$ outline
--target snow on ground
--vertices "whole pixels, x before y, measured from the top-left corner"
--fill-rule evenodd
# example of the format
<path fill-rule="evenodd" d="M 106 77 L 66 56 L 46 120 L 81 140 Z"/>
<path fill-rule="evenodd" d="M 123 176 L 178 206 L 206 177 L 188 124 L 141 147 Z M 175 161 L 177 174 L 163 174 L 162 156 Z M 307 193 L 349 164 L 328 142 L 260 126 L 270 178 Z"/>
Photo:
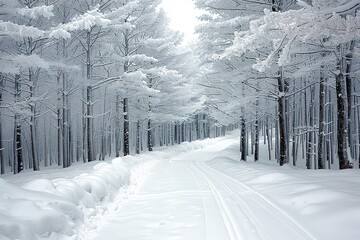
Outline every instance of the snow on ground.
<path fill-rule="evenodd" d="M 93 162 L 85 164 L 76 164 L 67 169 L 51 168 L 37 172 L 29 171 L 16 175 L 7 174 L 0 177 L 0 239 L 17 239 L 26 240 L 49 239 L 86 239 L 101 226 L 109 212 L 113 212 L 120 206 L 122 201 L 135 192 L 138 187 L 145 181 L 147 173 L 161 159 L 169 159 L 173 156 L 195 149 L 202 148 L 208 144 L 217 141 L 213 139 L 191 143 L 184 143 L 179 146 L 162 148 L 157 151 L 136 156 L 129 156 L 102 162 Z"/>
<path fill-rule="evenodd" d="M 287 166 L 281 167 L 263 160 L 261 163 L 239 162 L 238 135 L 234 134 L 226 137 L 182 144 L 178 146 L 160 149 L 154 152 L 107 161 L 75 166 L 64 170 L 48 170 L 33 174 L 27 173 L 16 176 L 5 176 L 5 180 L 0 180 L 1 189 L 0 200 L 0 239 L 36 239 L 137 240 L 155 239 L 218 240 L 257 240 L 261 239 L 274 240 L 315 240 L 355 240 L 360 239 L 360 230 L 358 226 L 360 219 L 360 170 L 306 170 Z"/>

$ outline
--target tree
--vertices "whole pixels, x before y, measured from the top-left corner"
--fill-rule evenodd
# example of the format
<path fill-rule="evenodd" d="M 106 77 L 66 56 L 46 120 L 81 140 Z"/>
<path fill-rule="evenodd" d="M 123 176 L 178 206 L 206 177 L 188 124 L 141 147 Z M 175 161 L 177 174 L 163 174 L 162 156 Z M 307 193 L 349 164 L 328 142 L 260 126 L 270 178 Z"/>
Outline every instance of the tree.
<path fill-rule="evenodd" d="M 41 98 L 35 97 L 36 77 L 40 68 L 48 68 L 49 64 L 45 60 L 41 58 L 34 52 L 46 36 L 46 32 L 32 26 L 27 26 L 22 22 L 28 22 L 27 18 L 34 19 L 45 17 L 47 18 L 52 16 L 52 6 L 41 6 L 35 7 L 36 1 L 26 1 L 28 2 L 11 3 L 3 4 L 4 9 L 8 14 L 4 14 L 8 21 L 0 21 L 1 36 L 6 38 L 5 45 L 11 46 L 10 50 L 2 57 L 1 61 L 3 64 L 2 73 L 7 75 L 8 80 L 10 75 L 14 75 L 14 92 L 15 104 L 12 108 L 15 115 L 15 127 L 14 134 L 15 148 L 14 173 L 20 172 L 24 167 L 24 163 L 22 158 L 21 123 L 21 114 L 24 118 L 23 106 L 24 103 L 28 104 L 31 113 L 26 113 L 25 118 L 30 117 L 30 137 L 32 161 L 28 164 L 35 170 L 39 170 L 39 160 L 37 159 L 36 142 L 36 104 Z M 27 99 L 23 101 L 21 96 L 23 91 L 20 87 L 26 85 L 29 87 Z M 17 20 L 21 25 L 8 20 L 14 19 L 14 13 L 21 16 Z M 16 47 L 9 42 L 9 40 L 17 40 L 18 45 Z"/>
<path fill-rule="evenodd" d="M 309 55 L 314 54 L 325 59 L 325 52 L 335 53 L 330 57 L 331 64 L 336 70 L 335 75 L 337 94 L 337 139 L 339 160 L 341 169 L 349 167 L 349 161 L 347 158 L 347 144 L 346 140 L 347 132 L 346 94 L 344 78 L 345 67 L 343 63 L 344 55 L 344 43 L 351 41 L 356 38 L 354 34 L 358 31 L 356 25 L 356 18 L 347 14 L 347 19 L 339 17 L 340 12 L 343 14 L 354 9 L 357 5 L 356 1 L 347 1 L 347 3 L 334 8 L 333 6 L 327 10 L 323 3 L 319 2 L 315 2 L 313 7 L 301 2 L 299 3 L 306 8 L 293 11 L 282 12 L 270 11 L 265 11 L 265 16 L 257 20 L 252 21 L 250 31 L 236 33 L 233 46 L 228 48 L 225 55 L 238 54 L 242 54 L 247 51 L 254 52 L 258 51 L 267 45 L 271 52 L 261 59 L 253 66 L 258 70 L 262 71 L 272 68 L 276 65 L 283 69 L 278 75 L 279 107 L 279 111 L 284 113 L 279 115 L 280 141 L 284 142 L 286 135 L 281 131 L 286 129 L 285 120 L 280 116 L 285 116 L 286 100 L 287 94 L 283 74 L 286 69 L 286 75 L 290 73 L 288 69 L 294 62 L 299 60 L 298 55 Z M 284 148 L 280 148 L 280 166 L 284 161 L 285 152 Z M 309 147 L 316 143 L 310 138 Z M 324 32 L 319 30 L 324 28 L 329 30 Z M 316 45 L 325 47 L 316 49 Z M 323 167 L 322 160 L 320 160 L 320 166 Z M 315 111 L 310 107 L 310 112 Z M 323 98 L 320 100 L 323 105 Z M 284 144 L 280 143 L 280 147 Z"/>
<path fill-rule="evenodd" d="M 267 103 L 270 110 L 273 105 L 269 106 L 269 98 L 273 103 L 275 95 L 265 92 L 268 90 L 274 90 L 271 82 L 278 73 L 268 72 L 260 73 L 252 68 L 260 54 L 247 52 L 246 55 L 237 56 L 233 54 L 229 57 L 223 57 L 222 54 L 229 45 L 235 39 L 234 32 L 241 31 L 246 32 L 250 27 L 249 22 L 253 19 L 262 16 L 264 7 L 271 9 L 272 4 L 270 2 L 258 1 L 240 1 L 197 1 L 197 6 L 209 13 L 202 17 L 203 23 L 197 28 L 201 38 L 200 47 L 201 51 L 200 54 L 205 71 L 200 76 L 199 83 L 206 89 L 205 93 L 211 100 L 214 112 L 220 112 L 216 115 L 222 114 L 222 118 L 228 119 L 223 123 L 234 122 L 240 122 L 241 134 L 241 159 L 245 161 L 248 154 L 248 132 L 253 128 L 255 133 L 250 135 L 255 137 L 252 146 L 255 145 L 256 155 L 258 154 L 257 142 L 256 140 L 258 123 L 261 121 L 260 117 L 269 114 L 272 118 L 272 113 L 261 105 Z M 248 97 L 255 95 L 264 97 L 264 101 L 258 102 L 256 98 Z M 262 113 L 253 114 L 251 109 L 254 105 L 257 111 L 261 109 Z M 261 80 L 263 83 L 261 88 L 257 87 Z"/>

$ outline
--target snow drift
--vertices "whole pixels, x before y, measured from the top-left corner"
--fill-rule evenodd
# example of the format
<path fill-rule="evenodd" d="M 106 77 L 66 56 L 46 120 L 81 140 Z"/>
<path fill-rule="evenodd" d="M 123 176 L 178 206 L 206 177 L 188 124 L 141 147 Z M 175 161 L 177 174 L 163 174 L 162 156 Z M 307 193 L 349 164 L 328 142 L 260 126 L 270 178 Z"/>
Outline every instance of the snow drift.
<path fill-rule="evenodd" d="M 76 232 L 81 229 L 90 228 L 94 228 L 91 222 L 91 217 L 101 214 L 105 211 L 108 204 L 113 201 L 120 188 L 129 184 L 130 178 L 130 168 L 120 159 L 116 159 L 109 163 L 100 163 L 95 166 L 92 172 L 83 174 L 79 176 L 69 179 L 61 178 L 52 180 L 44 179 L 36 179 L 29 182 L 20 187 L 11 184 L 0 178 L 0 187 L 2 190 L 0 197 L 0 239 L 19 239 L 34 240 L 43 238 L 56 239 L 61 236 L 73 236 L 76 240 L 77 236 Z"/>

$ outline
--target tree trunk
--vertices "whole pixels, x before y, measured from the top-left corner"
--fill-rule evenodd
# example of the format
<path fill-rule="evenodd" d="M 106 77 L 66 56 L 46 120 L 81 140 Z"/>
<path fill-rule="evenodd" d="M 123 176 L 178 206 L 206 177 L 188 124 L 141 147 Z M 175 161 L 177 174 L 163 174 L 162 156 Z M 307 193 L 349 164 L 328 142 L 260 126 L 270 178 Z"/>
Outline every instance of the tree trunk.
<path fill-rule="evenodd" d="M 284 164 L 288 163 L 287 154 L 288 154 L 287 147 L 287 142 L 286 129 L 287 125 L 286 120 L 286 104 L 285 99 L 286 89 L 285 82 L 282 71 L 282 68 L 280 67 L 277 78 L 278 84 L 279 97 L 278 98 L 278 122 L 279 138 L 278 142 L 279 146 L 279 154 L 278 159 L 280 166 L 284 165 Z M 272 12 L 280 12 L 281 10 L 281 0 L 272 0 L 271 3 L 271 8 Z"/>
<path fill-rule="evenodd" d="M 140 130 L 140 120 L 137 121 L 136 130 L 136 136 L 137 134 L 136 141 L 136 154 L 140 154 L 140 133 L 141 135 Z"/>
<path fill-rule="evenodd" d="M 36 140 L 35 131 L 36 127 L 35 118 L 35 110 L 33 109 L 31 111 L 30 123 L 31 122 L 30 126 L 31 150 L 32 162 L 33 170 L 36 171 L 40 170 L 39 166 L 39 162 L 37 157 L 36 148 Z M 34 108 L 35 107 L 30 107 L 33 108 Z"/>
<path fill-rule="evenodd" d="M 255 137 L 255 142 L 254 140 L 255 147 L 254 160 L 255 162 L 259 160 L 259 118 L 258 113 L 259 103 L 259 99 L 257 99 L 256 102 L 256 110 L 255 118 L 256 116 L 255 125 L 255 133 L 254 131 Z"/>
<path fill-rule="evenodd" d="M 151 119 L 148 119 L 147 128 L 147 143 L 148 151 L 153 151 L 152 135 L 151 124 Z"/>
<path fill-rule="evenodd" d="M 342 50 L 343 46 L 338 44 L 337 49 L 338 55 L 337 66 L 337 70 L 340 72 L 336 76 L 336 87 L 337 109 L 337 146 L 339 161 L 339 168 L 342 169 L 351 168 L 347 152 L 347 116 L 346 99 L 347 101 L 346 93 L 345 78 L 342 72 L 343 67 L 342 54 Z"/>
<path fill-rule="evenodd" d="M 199 115 L 201 114 L 196 114 L 195 117 L 195 122 L 196 136 L 196 140 L 199 140 L 200 138 L 200 123 L 199 119 L 200 117 Z"/>
<path fill-rule="evenodd" d="M 87 114 L 86 112 L 87 108 L 86 101 L 82 106 L 82 116 L 83 114 L 82 121 L 82 151 L 81 149 L 83 161 L 85 164 L 87 161 L 87 139 L 86 141 L 87 135 Z M 86 99 L 86 93 L 85 89 L 82 89 L 82 95 L 83 99 Z"/>
<path fill-rule="evenodd" d="M 255 154 L 254 153 L 255 139 L 255 123 L 254 123 L 250 125 L 250 141 L 251 151 L 251 155 Z"/>
<path fill-rule="evenodd" d="M 327 122 L 328 123 L 332 123 L 329 125 L 331 126 L 327 128 L 328 130 L 327 134 L 330 135 L 329 142 L 329 154 L 329 170 L 332 163 L 333 164 L 334 164 L 335 152 L 335 112 L 333 108 L 331 106 L 328 111 Z M 328 101 L 331 101 L 332 99 L 332 91 L 329 87 L 328 96 Z"/>
<path fill-rule="evenodd" d="M 148 113 L 147 130 L 147 147 L 149 152 L 153 151 L 153 144 L 151 124 L 151 114 L 152 108 L 151 101 L 152 97 L 150 95 L 148 98 Z M 153 87 L 152 79 L 151 77 L 149 78 L 148 87 L 151 88 Z"/>
<path fill-rule="evenodd" d="M 279 123 L 278 119 L 275 123 L 275 133 L 274 131 L 275 139 L 275 158 L 279 164 L 279 148 L 280 150 L 279 143 Z M 275 110 L 277 112 L 274 114 L 278 115 L 278 105 Z"/>
<path fill-rule="evenodd" d="M 259 160 L 259 121 L 260 120 L 256 119 L 255 124 L 255 143 L 254 141 L 255 146 L 254 159 L 255 162 Z"/>
<path fill-rule="evenodd" d="M 39 163 L 37 158 L 36 147 L 36 135 L 35 137 L 36 131 L 36 115 L 35 102 L 31 101 L 30 102 L 30 138 L 31 150 L 32 162 L 33 170 L 36 171 L 40 170 L 39 167 Z M 33 71 L 29 67 L 28 72 L 28 79 L 30 83 L 29 91 L 30 93 L 30 99 L 34 97 L 34 85 L 35 85 L 33 77 Z"/>
<path fill-rule="evenodd" d="M 2 93 L 4 78 L 2 74 L 0 72 L 0 174 L 4 174 L 5 172 L 5 164 L 4 153 L 3 138 L 3 134 L 2 129 L 3 131 L 2 122 L 2 105 L 3 97 Z"/>
<path fill-rule="evenodd" d="M 203 114 L 203 118 L 202 129 L 202 138 L 205 139 L 207 138 L 207 133 L 206 128 L 207 130 L 206 125 L 207 125 L 206 114 Z"/>
<path fill-rule="evenodd" d="M 296 137 L 296 113 L 295 108 L 296 110 L 296 106 L 295 95 L 292 100 L 292 162 L 293 166 L 296 166 L 297 157 L 296 144 L 297 144 Z M 294 79 L 293 86 L 293 90 L 295 93 L 296 88 L 295 87 L 295 81 Z"/>
<path fill-rule="evenodd" d="M 350 164 L 348 159 L 347 148 L 347 138 L 346 140 L 347 133 L 346 110 L 346 100 L 344 84 L 344 77 L 342 73 L 339 73 L 336 77 L 336 82 L 337 104 L 337 148 L 339 160 L 339 165 L 340 169 L 343 169 L 350 168 Z"/>
<path fill-rule="evenodd" d="M 15 173 L 17 173 L 21 172 L 24 168 L 23 157 L 22 152 L 22 148 L 21 129 L 20 116 L 17 114 L 15 117 L 15 133 L 16 139 L 15 137 L 16 147 L 16 164 L 17 168 Z"/>
<path fill-rule="evenodd" d="M 60 106 L 58 106 L 57 111 L 57 160 L 58 166 L 61 166 L 62 163 L 61 158 L 61 143 L 62 139 L 61 128 L 61 110 Z M 61 98 L 60 95 L 60 90 L 59 88 L 58 97 L 58 102 L 59 102 Z M 60 81 L 60 77 L 58 77 L 58 81 Z"/>
<path fill-rule="evenodd" d="M 192 142 L 192 136 L 193 138 L 192 130 L 193 132 L 192 126 L 193 128 L 193 123 L 191 122 L 187 124 L 189 127 L 189 142 Z"/>
<path fill-rule="evenodd" d="M 184 121 L 181 125 L 181 130 L 182 128 L 181 133 L 181 142 L 187 141 L 185 139 L 185 125 Z"/>
<path fill-rule="evenodd" d="M 178 134 L 179 136 L 178 131 L 178 125 L 176 121 L 174 124 L 174 135 L 173 142 L 177 144 L 178 144 Z"/>
<path fill-rule="evenodd" d="M 351 156 L 354 160 L 355 144 L 354 146 L 353 135 L 354 114 L 352 107 L 353 109 L 353 86 L 351 73 L 352 71 L 353 54 L 354 50 L 355 42 L 354 40 L 349 43 L 349 47 L 348 52 L 345 57 L 346 57 L 345 61 L 346 69 L 346 77 L 345 79 L 346 83 L 347 105 L 347 112 L 348 116 L 347 121 L 348 127 L 347 125 L 348 133 L 348 142 L 350 149 Z"/>
<path fill-rule="evenodd" d="M 325 169 L 324 148 L 324 137 L 325 117 L 325 81 L 324 70 L 324 66 L 321 66 L 320 76 L 319 97 L 319 119 L 318 140 L 318 147 L 317 151 L 318 157 L 318 169 Z"/>
<path fill-rule="evenodd" d="M 309 115 L 309 119 L 310 131 L 309 129 L 307 133 L 308 137 L 307 147 L 306 158 L 306 163 L 307 169 L 311 169 L 313 164 L 313 156 L 314 152 L 313 151 L 315 142 L 314 137 L 314 130 L 315 132 L 314 125 L 314 90 L 312 86 L 311 88 L 310 98 Z"/>
<path fill-rule="evenodd" d="M 62 69 L 61 73 L 62 79 L 62 99 L 63 97 L 62 109 L 63 115 L 62 120 L 62 139 L 63 161 L 63 168 L 69 167 L 70 165 L 69 143 L 70 142 L 69 123 L 69 109 L 68 102 L 69 104 L 68 95 L 67 96 L 68 92 L 67 80 L 66 76 L 65 69 Z M 62 58 L 65 63 L 66 61 L 66 41 L 64 38 L 62 41 Z"/>
<path fill-rule="evenodd" d="M 279 72 L 278 71 L 279 76 L 277 77 L 278 81 L 279 98 L 278 99 L 278 111 L 279 131 L 279 162 L 280 166 L 281 166 L 287 163 L 287 142 L 286 133 L 285 104 L 285 83 L 282 72 L 281 68 Z"/>
<path fill-rule="evenodd" d="M 47 137 L 50 131 L 46 130 L 48 129 L 50 129 L 46 127 L 46 119 L 44 116 L 43 121 L 43 127 L 46 129 L 43 131 L 44 145 L 43 154 L 44 162 L 44 166 L 47 167 L 49 166 L 49 159 L 48 148 L 48 144 Z"/>
<path fill-rule="evenodd" d="M 106 122 L 105 124 L 106 118 L 106 104 L 107 88 L 105 88 L 104 93 L 103 110 L 102 124 L 101 141 L 101 157 L 99 157 L 99 159 L 104 161 L 105 160 L 106 152 Z"/>
<path fill-rule="evenodd" d="M 246 161 L 247 159 L 247 149 L 246 128 L 246 122 L 244 117 L 241 117 L 241 138 L 240 136 L 241 142 L 241 159 L 242 161 Z"/>
<path fill-rule="evenodd" d="M 62 140 L 63 164 L 63 168 L 69 167 L 70 166 L 69 161 L 69 140 L 68 121 L 68 115 L 67 96 L 67 86 L 65 73 L 66 72 L 62 71 L 63 91 L 63 108 L 62 113 L 63 111 L 62 122 Z"/>
<path fill-rule="evenodd" d="M 116 114 L 115 119 L 116 117 L 115 135 L 115 156 L 118 157 L 120 156 L 120 94 L 118 93 L 116 93 Z"/>
<path fill-rule="evenodd" d="M 87 158 L 88 162 L 90 162 L 94 160 L 93 149 L 93 125 L 92 92 L 92 86 L 91 88 L 92 80 L 92 75 L 91 54 L 91 32 L 87 30 L 86 53 L 86 59 L 87 57 L 86 64 L 87 83 L 86 92 L 86 128 L 87 150 Z"/>
<path fill-rule="evenodd" d="M 93 124 L 92 105 L 92 90 L 91 86 L 87 86 L 86 91 L 86 110 L 87 108 L 86 115 L 86 122 L 87 142 L 87 158 L 88 162 L 90 162 L 94 160 L 93 149 Z"/>
<path fill-rule="evenodd" d="M 123 141 L 123 155 L 125 156 L 130 154 L 129 137 L 129 120 L 128 103 L 128 98 L 124 98 L 123 103 L 123 108 L 124 124 Z"/>
<path fill-rule="evenodd" d="M 19 113 L 15 113 L 15 137 L 14 135 L 15 141 L 15 148 L 14 158 L 15 156 L 14 163 L 14 174 L 21 172 L 24 168 L 24 165 L 22 151 L 22 140 L 21 125 L 21 121 Z M 15 96 L 16 102 L 20 101 L 21 88 L 20 81 L 20 75 L 16 75 L 15 78 Z"/>
<path fill-rule="evenodd" d="M 107 139 L 108 153 L 109 158 L 112 154 L 112 127 L 109 123 L 108 128 L 108 134 Z"/>
<path fill-rule="evenodd" d="M 272 158 L 271 155 L 271 151 L 272 139 L 270 138 L 269 129 L 269 120 L 267 115 L 266 120 L 266 128 L 265 132 L 267 140 L 268 152 L 269 160 L 273 159 Z"/>

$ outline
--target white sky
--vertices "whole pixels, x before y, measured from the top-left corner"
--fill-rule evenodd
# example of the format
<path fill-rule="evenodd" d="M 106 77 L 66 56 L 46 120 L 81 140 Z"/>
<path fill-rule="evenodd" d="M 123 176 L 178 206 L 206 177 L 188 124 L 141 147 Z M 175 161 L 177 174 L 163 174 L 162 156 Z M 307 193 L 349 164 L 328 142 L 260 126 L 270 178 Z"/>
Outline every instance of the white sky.
<path fill-rule="evenodd" d="M 164 2 L 160 5 L 166 12 L 171 21 L 169 26 L 173 29 L 184 33 L 185 41 L 189 41 L 193 39 L 195 27 L 199 21 L 195 18 L 200 14 L 199 10 L 195 9 L 194 3 L 190 0 L 161 0 Z"/>

